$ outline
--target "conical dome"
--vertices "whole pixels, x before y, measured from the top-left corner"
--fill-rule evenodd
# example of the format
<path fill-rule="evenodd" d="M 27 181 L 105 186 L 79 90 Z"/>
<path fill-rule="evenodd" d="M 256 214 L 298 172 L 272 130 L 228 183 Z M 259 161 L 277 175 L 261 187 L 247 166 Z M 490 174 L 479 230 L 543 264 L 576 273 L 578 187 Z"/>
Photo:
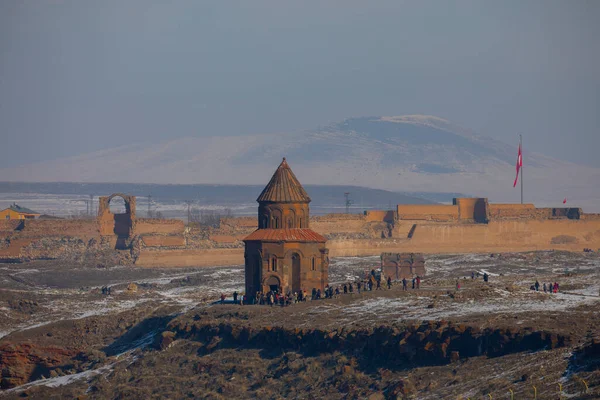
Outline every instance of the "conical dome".
<path fill-rule="evenodd" d="M 307 203 L 312 201 L 298 180 L 287 163 L 285 156 L 283 160 L 273 175 L 271 179 L 256 201 L 260 202 L 289 203 Z"/>

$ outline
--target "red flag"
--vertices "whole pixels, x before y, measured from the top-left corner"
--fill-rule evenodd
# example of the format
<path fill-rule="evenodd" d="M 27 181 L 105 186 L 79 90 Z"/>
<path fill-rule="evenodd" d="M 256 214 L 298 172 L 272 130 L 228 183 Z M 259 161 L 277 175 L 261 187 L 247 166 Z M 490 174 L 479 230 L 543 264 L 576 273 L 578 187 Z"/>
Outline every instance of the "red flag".
<path fill-rule="evenodd" d="M 567 200 L 566 197 L 563 201 L 563 204 L 566 204 Z"/>
<path fill-rule="evenodd" d="M 516 164 L 516 176 L 513 187 L 516 187 L 517 182 L 519 177 L 519 173 L 522 166 L 522 156 L 521 145 L 519 144 L 517 161 Z"/>

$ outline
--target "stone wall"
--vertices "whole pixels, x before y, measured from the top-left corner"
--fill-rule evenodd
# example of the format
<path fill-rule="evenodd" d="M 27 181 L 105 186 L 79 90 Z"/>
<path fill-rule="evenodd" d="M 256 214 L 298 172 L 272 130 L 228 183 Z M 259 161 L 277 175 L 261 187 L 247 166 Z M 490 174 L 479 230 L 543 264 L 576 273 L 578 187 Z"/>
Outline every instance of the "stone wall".
<path fill-rule="evenodd" d="M 1 236 L 5 236 L 13 233 L 13 231 L 23 222 L 20 220 L 7 220 L 4 219 L 0 220 L 0 234 Z"/>
<path fill-rule="evenodd" d="M 162 235 L 146 235 L 141 238 L 144 246 L 151 247 L 185 247 L 186 243 L 185 238 L 181 235 L 174 235 L 170 236 Z"/>
<path fill-rule="evenodd" d="M 393 223 L 396 218 L 396 214 L 394 210 L 368 210 L 364 212 L 366 222 L 386 222 Z"/>
<path fill-rule="evenodd" d="M 459 216 L 458 206 L 454 205 L 397 205 L 397 215 L 399 220 L 433 221 L 457 221 Z"/>
<path fill-rule="evenodd" d="M 29 220 L 23 220 L 21 227 L 16 231 L 11 232 L 12 235 L 17 234 L 21 237 L 35 237 L 58 236 L 63 236 L 87 238 L 98 237 L 99 235 L 98 225 L 95 219 L 64 219 L 56 220 L 33 219 Z"/>
<path fill-rule="evenodd" d="M 524 220 L 531 220 L 548 219 L 552 217 L 552 208 L 537 208 L 532 204 L 489 204 L 489 214 L 490 220 L 513 220 L 517 219 Z"/>
<path fill-rule="evenodd" d="M 181 220 L 171 219 L 151 219 L 141 218 L 137 219 L 136 230 L 136 235 L 153 234 L 182 234 L 185 228 L 185 224 Z"/>

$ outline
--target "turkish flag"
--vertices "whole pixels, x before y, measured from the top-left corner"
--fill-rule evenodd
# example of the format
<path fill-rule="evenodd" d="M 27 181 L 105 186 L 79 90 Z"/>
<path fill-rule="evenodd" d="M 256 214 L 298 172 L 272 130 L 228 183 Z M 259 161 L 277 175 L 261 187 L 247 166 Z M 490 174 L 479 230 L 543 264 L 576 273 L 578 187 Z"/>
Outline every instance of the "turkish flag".
<path fill-rule="evenodd" d="M 522 156 L 521 145 L 519 144 L 517 161 L 516 164 L 516 177 L 514 182 L 513 187 L 516 187 L 519 176 L 519 173 L 522 166 L 523 165 L 522 160 Z"/>
<path fill-rule="evenodd" d="M 566 197 L 563 201 L 563 204 L 566 204 L 567 200 Z"/>

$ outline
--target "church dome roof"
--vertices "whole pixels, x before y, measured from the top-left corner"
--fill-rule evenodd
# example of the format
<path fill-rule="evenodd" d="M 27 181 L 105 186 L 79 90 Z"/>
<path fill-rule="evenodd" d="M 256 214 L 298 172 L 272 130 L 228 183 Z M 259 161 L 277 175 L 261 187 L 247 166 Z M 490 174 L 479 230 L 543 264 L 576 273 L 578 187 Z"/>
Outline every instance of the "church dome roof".
<path fill-rule="evenodd" d="M 310 197 L 308 195 L 290 168 L 285 158 L 283 160 L 275 172 L 267 185 L 263 190 L 257 200 L 259 202 L 288 203 L 307 203 L 311 201 Z"/>

